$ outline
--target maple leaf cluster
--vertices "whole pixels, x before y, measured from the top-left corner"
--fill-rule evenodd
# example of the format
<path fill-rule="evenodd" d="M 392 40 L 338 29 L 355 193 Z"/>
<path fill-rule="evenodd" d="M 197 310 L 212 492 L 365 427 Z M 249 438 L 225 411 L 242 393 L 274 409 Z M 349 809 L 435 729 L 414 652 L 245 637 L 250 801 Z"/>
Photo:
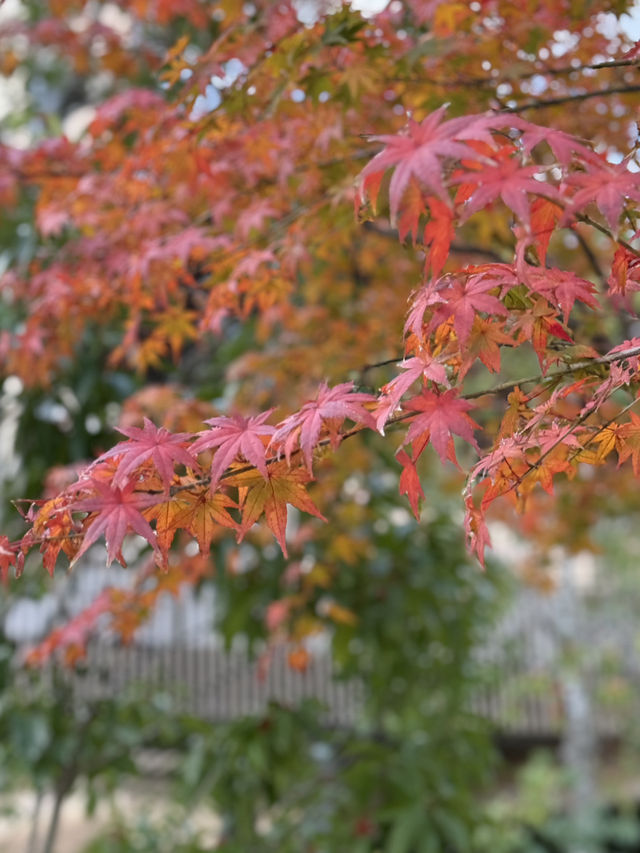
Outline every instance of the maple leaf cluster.
<path fill-rule="evenodd" d="M 607 466 L 614 457 L 640 475 L 640 425 L 635 411 L 640 365 L 640 338 L 633 334 L 640 265 L 637 218 L 640 201 L 640 171 L 628 121 L 610 146 L 611 122 L 597 107 L 603 96 L 623 123 L 637 51 L 620 52 L 590 17 L 570 23 L 556 4 L 538 4 L 536 53 L 530 58 L 520 45 L 532 43 L 528 10 L 500 0 L 478 4 L 393 2 L 371 22 L 345 8 L 304 27 L 292 2 L 219 3 L 211 16 L 202 3 L 124 3 L 133 20 L 164 25 L 183 17 L 194 32 L 160 51 L 155 35 L 136 58 L 107 26 L 63 26 L 63 11 L 48 26 L 17 23 L 0 36 L 9 43 L 18 36 L 66 50 L 78 73 L 103 72 L 119 62 L 133 78 L 138 62 L 147 61 L 162 83 L 154 90 L 131 85 L 100 104 L 82 140 L 46 139 L 26 149 L 3 147 L 0 194 L 9 203 L 30 192 L 40 248 L 28 265 L 16 263 L 0 278 L 2 293 L 20 320 L 0 333 L 5 371 L 46 387 L 78 352 L 78 341 L 98 327 L 116 331 L 107 362 L 143 374 L 160 370 L 244 324 L 253 325 L 259 346 L 230 365 L 227 376 L 241 386 L 232 408 L 168 429 L 164 411 L 120 427 L 124 438 L 45 500 L 34 501 L 24 513 L 30 528 L 19 541 L 0 540 L 0 573 L 21 572 L 27 554 L 36 547 L 50 573 L 63 553 L 73 564 L 104 536 L 108 561 L 120 560 L 126 535 L 133 532 L 149 543 L 156 565 L 170 570 L 177 541 L 193 537 L 203 555 L 230 530 L 239 542 L 262 520 L 287 555 L 287 505 L 323 520 L 307 490 L 323 457 L 357 434 L 380 433 L 393 443 L 400 469 L 399 488 L 418 518 L 424 494 L 420 459 L 431 446 L 441 462 L 464 469 L 465 527 L 470 548 L 482 563 L 489 538 L 486 513 L 500 497 L 523 509 L 560 480 L 574 479 L 584 465 Z M 565 23 L 577 37 L 573 56 L 548 49 Z M 618 341 L 595 347 L 602 318 L 612 318 Z M 620 75 L 604 95 L 592 80 L 599 74 Z M 532 100 L 532 79 L 546 79 L 546 100 Z M 202 106 L 211 85 L 221 104 L 213 110 Z M 550 118 L 539 123 L 522 116 L 541 107 Z M 562 105 L 574 99 L 584 110 L 581 121 Z M 293 412 L 278 422 L 273 416 L 276 402 Z M 113 52 L 92 49 L 98 37 L 113 44 Z M 590 140 L 580 134 L 588 118 Z M 535 374 L 518 371 L 534 362 Z"/>
<path fill-rule="evenodd" d="M 125 536 L 134 531 L 151 545 L 160 566 L 168 568 L 168 553 L 177 530 L 186 530 L 198 543 L 202 552 L 208 552 L 213 537 L 224 527 L 236 531 L 239 542 L 262 515 L 287 556 L 285 535 L 288 504 L 323 519 L 304 487 L 313 477 L 313 451 L 319 443 L 337 446 L 342 438 L 340 429 L 347 418 L 356 429 L 372 425 L 374 419 L 363 405 L 375 402 L 373 395 L 353 391 L 352 382 L 333 388 L 321 387 L 316 400 L 306 403 L 300 411 L 274 426 L 267 424 L 271 410 L 253 417 L 223 416 L 206 420 L 209 427 L 196 435 L 184 432 L 174 433 L 145 419 L 143 428 L 120 428 L 127 440 L 117 444 L 80 472 L 79 477 L 54 498 L 34 505 L 25 513 L 34 526 L 21 542 L 18 559 L 20 566 L 28 549 L 39 542 L 45 565 L 51 572 L 62 546 L 74 564 L 103 534 L 107 544 L 107 564 L 116 559 L 125 564 L 121 549 Z M 3 573 L 17 559 L 7 540 L 3 550 Z M 210 460 L 208 466 L 199 462 L 206 454 Z M 238 509 L 239 516 L 234 519 L 229 510 Z"/>

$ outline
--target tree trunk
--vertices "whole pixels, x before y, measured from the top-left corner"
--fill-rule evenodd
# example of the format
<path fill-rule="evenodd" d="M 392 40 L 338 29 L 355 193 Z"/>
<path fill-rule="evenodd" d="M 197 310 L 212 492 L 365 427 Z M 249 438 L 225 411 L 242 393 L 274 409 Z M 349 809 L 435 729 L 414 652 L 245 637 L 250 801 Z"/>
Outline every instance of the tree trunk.
<path fill-rule="evenodd" d="M 68 790 L 58 789 L 55 794 L 54 804 L 47 832 L 45 843 L 43 849 L 43 853 L 53 853 L 61 812 L 62 806 Z"/>
<path fill-rule="evenodd" d="M 37 848 L 39 821 L 41 812 L 41 808 L 43 800 L 43 792 L 39 789 L 36 794 L 33 811 L 31 826 L 26 849 L 26 853 L 37 853 Z"/>
<path fill-rule="evenodd" d="M 567 802 L 568 815 L 575 838 L 568 853 L 587 853 L 590 849 L 589 838 L 592 833 L 597 804 L 596 766 L 597 760 L 597 736 L 592 698 L 592 682 L 589 663 L 582 652 L 588 645 L 588 617 L 580 591 L 577 587 L 571 559 L 564 558 L 562 569 L 562 580 L 558 593 L 561 598 L 557 628 L 561 642 L 562 663 L 560 667 L 559 684 L 564 708 L 565 726 L 562 748 L 562 759 L 569 778 Z"/>

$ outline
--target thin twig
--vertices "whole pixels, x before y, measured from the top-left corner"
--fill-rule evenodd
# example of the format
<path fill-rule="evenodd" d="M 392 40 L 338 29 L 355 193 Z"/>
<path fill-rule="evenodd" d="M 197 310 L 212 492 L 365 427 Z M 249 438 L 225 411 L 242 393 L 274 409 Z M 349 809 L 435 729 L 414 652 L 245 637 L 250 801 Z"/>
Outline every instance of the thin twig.
<path fill-rule="evenodd" d="M 403 361 L 404 356 L 400 355 L 402 356 L 398 356 L 378 362 L 367 364 L 359 371 L 359 374 L 363 374 L 373 369 L 393 364 L 397 364 Z"/>
<path fill-rule="evenodd" d="M 575 216 L 577 220 L 589 225 L 608 237 L 614 242 L 623 247 L 635 256 L 640 258 L 640 250 L 636 249 L 629 243 L 623 239 L 614 235 L 613 232 L 586 214 L 579 214 Z"/>

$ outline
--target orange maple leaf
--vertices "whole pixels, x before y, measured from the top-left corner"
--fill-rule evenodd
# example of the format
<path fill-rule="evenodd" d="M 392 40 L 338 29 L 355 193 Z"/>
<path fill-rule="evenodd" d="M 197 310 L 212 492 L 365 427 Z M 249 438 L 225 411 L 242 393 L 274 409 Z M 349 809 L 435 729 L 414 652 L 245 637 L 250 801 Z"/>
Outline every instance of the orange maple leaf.
<path fill-rule="evenodd" d="M 287 515 L 287 503 L 326 522 L 326 520 L 309 497 L 304 487 L 313 478 L 304 468 L 289 469 L 285 461 L 270 466 L 267 480 L 263 479 L 261 473 L 255 470 L 245 471 L 227 479 L 227 483 L 239 487 L 242 521 L 238 535 L 238 541 L 242 540 L 248 531 L 264 512 L 267 524 L 274 534 L 286 558 L 288 556 L 285 538 Z"/>
<path fill-rule="evenodd" d="M 640 476 L 640 417 L 632 412 L 630 415 L 631 421 L 622 425 L 617 432 L 617 451 L 620 465 L 630 457 L 632 462 L 633 471 L 636 476 Z"/>
<path fill-rule="evenodd" d="M 158 545 L 164 553 L 168 550 L 178 529 L 184 529 L 192 535 L 198 543 L 201 553 L 208 553 L 211 542 L 220 526 L 236 530 L 239 526 L 226 509 L 238 506 L 229 496 L 219 492 L 212 494 L 206 486 L 201 488 L 179 492 L 169 500 L 152 507 L 144 513 L 147 520 L 155 519 Z"/>

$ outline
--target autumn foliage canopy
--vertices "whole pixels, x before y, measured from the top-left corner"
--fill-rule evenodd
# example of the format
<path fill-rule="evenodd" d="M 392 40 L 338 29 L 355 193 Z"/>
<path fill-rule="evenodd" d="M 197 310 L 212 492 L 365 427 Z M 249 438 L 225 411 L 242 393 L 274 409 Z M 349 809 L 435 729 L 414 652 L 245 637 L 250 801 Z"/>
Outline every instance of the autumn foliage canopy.
<path fill-rule="evenodd" d="M 468 547 L 483 564 L 491 512 L 549 513 L 556 489 L 589 490 L 594 467 L 605 477 L 640 476 L 640 415 L 635 411 L 640 377 L 637 300 L 640 278 L 637 48 L 625 28 L 626 2 L 394 0 L 372 18 L 336 3 L 305 23 L 293 2 L 131 1 L 119 4 L 132 27 L 120 29 L 78 3 L 50 2 L 48 18 L 3 23 L 0 46 L 4 74 L 9 75 L 44 48 L 61 56 L 79 79 L 107 81 L 85 132 L 4 144 L 0 151 L 0 198 L 6 212 L 32 199 L 36 247 L 27 262 L 15 257 L 0 279 L 3 316 L 0 346 L 4 376 L 17 375 L 29 387 L 51 387 L 91 335 L 104 342 L 105 370 L 125 370 L 140 377 L 140 388 L 123 404 L 117 443 L 84 463 L 53 472 L 44 498 L 20 504 L 28 528 L 20 539 L 0 538 L 2 576 L 21 572 L 29 552 L 39 553 L 46 570 L 75 563 L 96 541 L 106 539 L 107 559 L 123 562 L 122 543 L 132 532 L 147 541 L 151 556 L 141 575 L 166 572 L 156 589 L 204 575 L 212 542 L 228 536 L 241 542 L 257 524 L 268 529 L 286 556 L 288 506 L 331 524 L 331 498 L 322 491 L 323 474 L 337 458 L 349 469 L 349 447 L 392 447 L 400 490 L 418 519 L 424 497 L 421 468 L 433 450 L 443 465 L 462 471 L 461 500 Z M 185 379 L 246 326 L 254 342 L 223 365 L 227 389 L 219 400 Z M 104 593 L 80 628 L 108 610 L 116 625 L 135 593 Z M 281 623 L 287 604 L 270 611 L 274 627 Z M 168 31 L 184 33 L 174 45 L 162 43 Z M 165 377 L 184 364 L 181 384 Z M 49 639 L 46 654 L 61 642 L 60 635 Z"/>

